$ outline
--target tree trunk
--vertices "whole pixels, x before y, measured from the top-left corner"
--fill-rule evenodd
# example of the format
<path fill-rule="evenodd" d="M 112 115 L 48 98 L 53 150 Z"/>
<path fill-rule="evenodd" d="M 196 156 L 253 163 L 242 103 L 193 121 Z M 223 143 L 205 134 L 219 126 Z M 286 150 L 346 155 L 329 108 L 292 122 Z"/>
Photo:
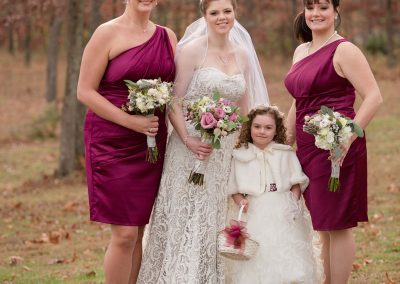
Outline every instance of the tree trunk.
<path fill-rule="evenodd" d="M 104 0 L 91 0 L 90 3 L 91 10 L 90 14 L 90 18 L 89 29 L 90 34 L 92 34 L 95 30 L 103 21 L 101 13 L 101 6 Z"/>
<path fill-rule="evenodd" d="M 61 17 L 57 16 L 54 10 L 50 23 L 50 28 L 48 36 L 47 57 L 47 78 L 46 95 L 46 99 L 48 103 L 55 102 L 57 95 L 57 80 L 58 74 L 57 70 L 58 62 L 59 40 L 59 36 L 61 31 L 63 21 Z"/>
<path fill-rule="evenodd" d="M 117 5 L 117 0 L 112 0 L 112 18 L 118 17 L 117 16 L 117 11 L 118 11 L 117 7 L 118 3 Z"/>
<path fill-rule="evenodd" d="M 393 18 L 394 18 L 393 11 L 392 0 L 386 0 L 386 24 L 387 46 L 387 64 L 389 68 L 393 68 L 396 64 L 396 57 L 394 51 L 395 46 L 394 46 L 395 28 L 395 24 Z"/>
<path fill-rule="evenodd" d="M 10 54 L 14 55 L 15 54 L 14 37 L 13 28 L 13 24 L 11 21 L 8 26 L 8 50 Z"/>
<path fill-rule="evenodd" d="M 294 27 L 293 29 L 295 17 L 297 16 L 297 1 L 295 0 L 291 0 L 291 17 L 290 31 L 289 36 L 291 40 L 292 50 L 294 51 L 296 48 L 298 44 L 294 34 Z"/>
<path fill-rule="evenodd" d="M 80 158 L 79 154 L 84 152 L 78 145 L 83 145 L 83 129 L 79 127 L 82 124 L 84 109 L 83 105 L 79 104 L 76 98 L 77 93 L 76 88 L 78 80 L 81 57 L 83 49 L 83 1 L 79 0 L 70 0 L 68 4 L 67 23 L 67 59 L 68 57 L 64 102 L 62 114 L 60 148 L 59 176 L 67 176 L 80 166 L 79 162 Z"/>
<path fill-rule="evenodd" d="M 25 21 L 24 19 L 25 25 L 25 33 L 26 31 L 24 42 L 24 47 L 25 53 L 24 57 L 25 65 L 29 67 L 31 64 L 32 46 L 31 47 L 32 37 L 32 24 L 31 15 L 29 11 L 25 16 Z"/>

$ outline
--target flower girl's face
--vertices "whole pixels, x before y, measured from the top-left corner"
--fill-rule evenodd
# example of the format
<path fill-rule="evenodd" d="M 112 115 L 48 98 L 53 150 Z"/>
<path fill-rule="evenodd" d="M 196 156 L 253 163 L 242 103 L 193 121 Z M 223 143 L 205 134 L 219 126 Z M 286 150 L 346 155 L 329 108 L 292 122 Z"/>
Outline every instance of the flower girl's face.
<path fill-rule="evenodd" d="M 276 134 L 276 124 L 275 120 L 273 116 L 269 114 L 265 114 L 261 115 L 257 115 L 253 120 L 251 126 L 251 135 L 254 145 L 263 150 L 274 138 Z"/>
<path fill-rule="evenodd" d="M 215 1 L 211 1 L 206 11 L 205 15 L 204 15 L 210 29 L 219 34 L 223 34 L 228 33 L 233 26 L 235 18 L 235 12 L 231 0 L 217 0 Z"/>

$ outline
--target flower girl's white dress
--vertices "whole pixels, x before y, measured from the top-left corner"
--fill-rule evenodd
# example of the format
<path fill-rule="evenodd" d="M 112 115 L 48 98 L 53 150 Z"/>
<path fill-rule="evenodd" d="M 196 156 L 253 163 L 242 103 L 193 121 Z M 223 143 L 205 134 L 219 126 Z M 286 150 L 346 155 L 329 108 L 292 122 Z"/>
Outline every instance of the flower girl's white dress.
<path fill-rule="evenodd" d="M 249 149 L 242 147 L 234 151 L 232 165 L 232 169 L 230 181 L 230 194 L 240 192 L 240 188 L 251 186 L 256 187 L 262 183 L 262 192 L 257 192 L 258 196 L 248 195 L 249 205 L 247 216 L 247 231 L 252 239 L 256 240 L 260 245 L 255 256 L 247 261 L 238 261 L 226 260 L 227 266 L 227 283 L 248 284 L 246 283 L 257 284 L 308 283 L 321 283 L 323 279 L 323 270 L 319 256 L 320 250 L 316 233 L 312 230 L 311 219 L 302 199 L 299 202 L 290 190 L 291 186 L 295 184 L 300 184 L 302 191 L 307 187 L 308 179 L 303 173 L 294 151 L 288 146 L 271 142 L 266 149 L 261 150 L 249 142 Z M 236 205 L 230 211 L 230 217 L 237 215 L 238 209 Z"/>

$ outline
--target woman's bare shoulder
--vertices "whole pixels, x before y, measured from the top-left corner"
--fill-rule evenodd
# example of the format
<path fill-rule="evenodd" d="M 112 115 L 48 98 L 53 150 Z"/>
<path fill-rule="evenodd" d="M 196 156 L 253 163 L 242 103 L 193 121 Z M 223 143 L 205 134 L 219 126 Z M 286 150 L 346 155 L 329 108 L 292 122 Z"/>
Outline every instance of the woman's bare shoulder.
<path fill-rule="evenodd" d="M 307 51 L 309 46 L 309 42 L 308 42 L 300 44 L 300 45 L 296 48 L 294 52 L 293 59 L 292 63 L 294 64 L 307 56 Z"/>

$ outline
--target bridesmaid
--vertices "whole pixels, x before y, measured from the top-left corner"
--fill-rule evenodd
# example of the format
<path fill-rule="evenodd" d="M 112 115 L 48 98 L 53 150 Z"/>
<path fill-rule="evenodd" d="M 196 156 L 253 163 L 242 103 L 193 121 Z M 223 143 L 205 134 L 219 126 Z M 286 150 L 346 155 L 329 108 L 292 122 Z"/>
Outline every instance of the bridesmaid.
<path fill-rule="evenodd" d="M 143 229 L 149 218 L 158 189 L 162 170 L 167 134 L 167 128 L 164 113 L 156 113 L 156 117 L 150 118 L 139 115 L 130 115 L 119 109 L 127 101 L 128 91 L 123 80 L 155 79 L 160 77 L 163 81 L 173 81 L 175 76 L 174 53 L 177 40 L 175 35 L 171 30 L 157 25 L 149 20 L 151 12 L 157 4 L 156 0 L 128 0 L 123 15 L 99 26 L 86 46 L 82 60 L 78 88 L 78 99 L 88 107 L 84 128 L 88 190 L 91 220 L 111 225 L 111 240 L 105 255 L 104 264 L 106 283 L 135 283 L 141 262 Z M 160 157 L 157 164 L 151 164 L 145 161 L 147 145 L 146 136 L 156 136 Z"/>
<path fill-rule="evenodd" d="M 310 178 L 310 185 L 303 194 L 311 214 L 314 229 L 320 232 L 323 248 L 322 255 L 327 283 L 346 283 L 350 275 L 355 255 L 355 242 L 353 237 L 352 228 L 357 226 L 357 222 L 368 221 L 367 208 L 367 155 L 365 138 L 358 138 L 354 135 L 349 143 L 341 146 L 342 153 L 338 160 L 341 166 L 340 180 L 341 186 L 339 192 L 329 192 L 327 186 L 331 171 L 331 163 L 328 158 L 330 152 L 316 148 L 313 136 L 302 131 L 304 116 L 314 114 L 324 105 L 352 118 L 363 128 L 367 126 L 377 111 L 382 101 L 381 93 L 365 57 L 357 47 L 339 35 L 334 29 L 340 21 L 339 8 L 339 0 L 304 0 L 304 9 L 295 19 L 295 31 L 297 38 L 303 42 L 294 52 L 293 65 L 285 80 L 285 85 L 295 99 L 288 115 L 288 131 L 292 136 L 292 143 L 296 140 L 298 149 L 297 153 L 305 174 Z M 363 101 L 356 115 L 353 106 L 357 92 Z"/>

